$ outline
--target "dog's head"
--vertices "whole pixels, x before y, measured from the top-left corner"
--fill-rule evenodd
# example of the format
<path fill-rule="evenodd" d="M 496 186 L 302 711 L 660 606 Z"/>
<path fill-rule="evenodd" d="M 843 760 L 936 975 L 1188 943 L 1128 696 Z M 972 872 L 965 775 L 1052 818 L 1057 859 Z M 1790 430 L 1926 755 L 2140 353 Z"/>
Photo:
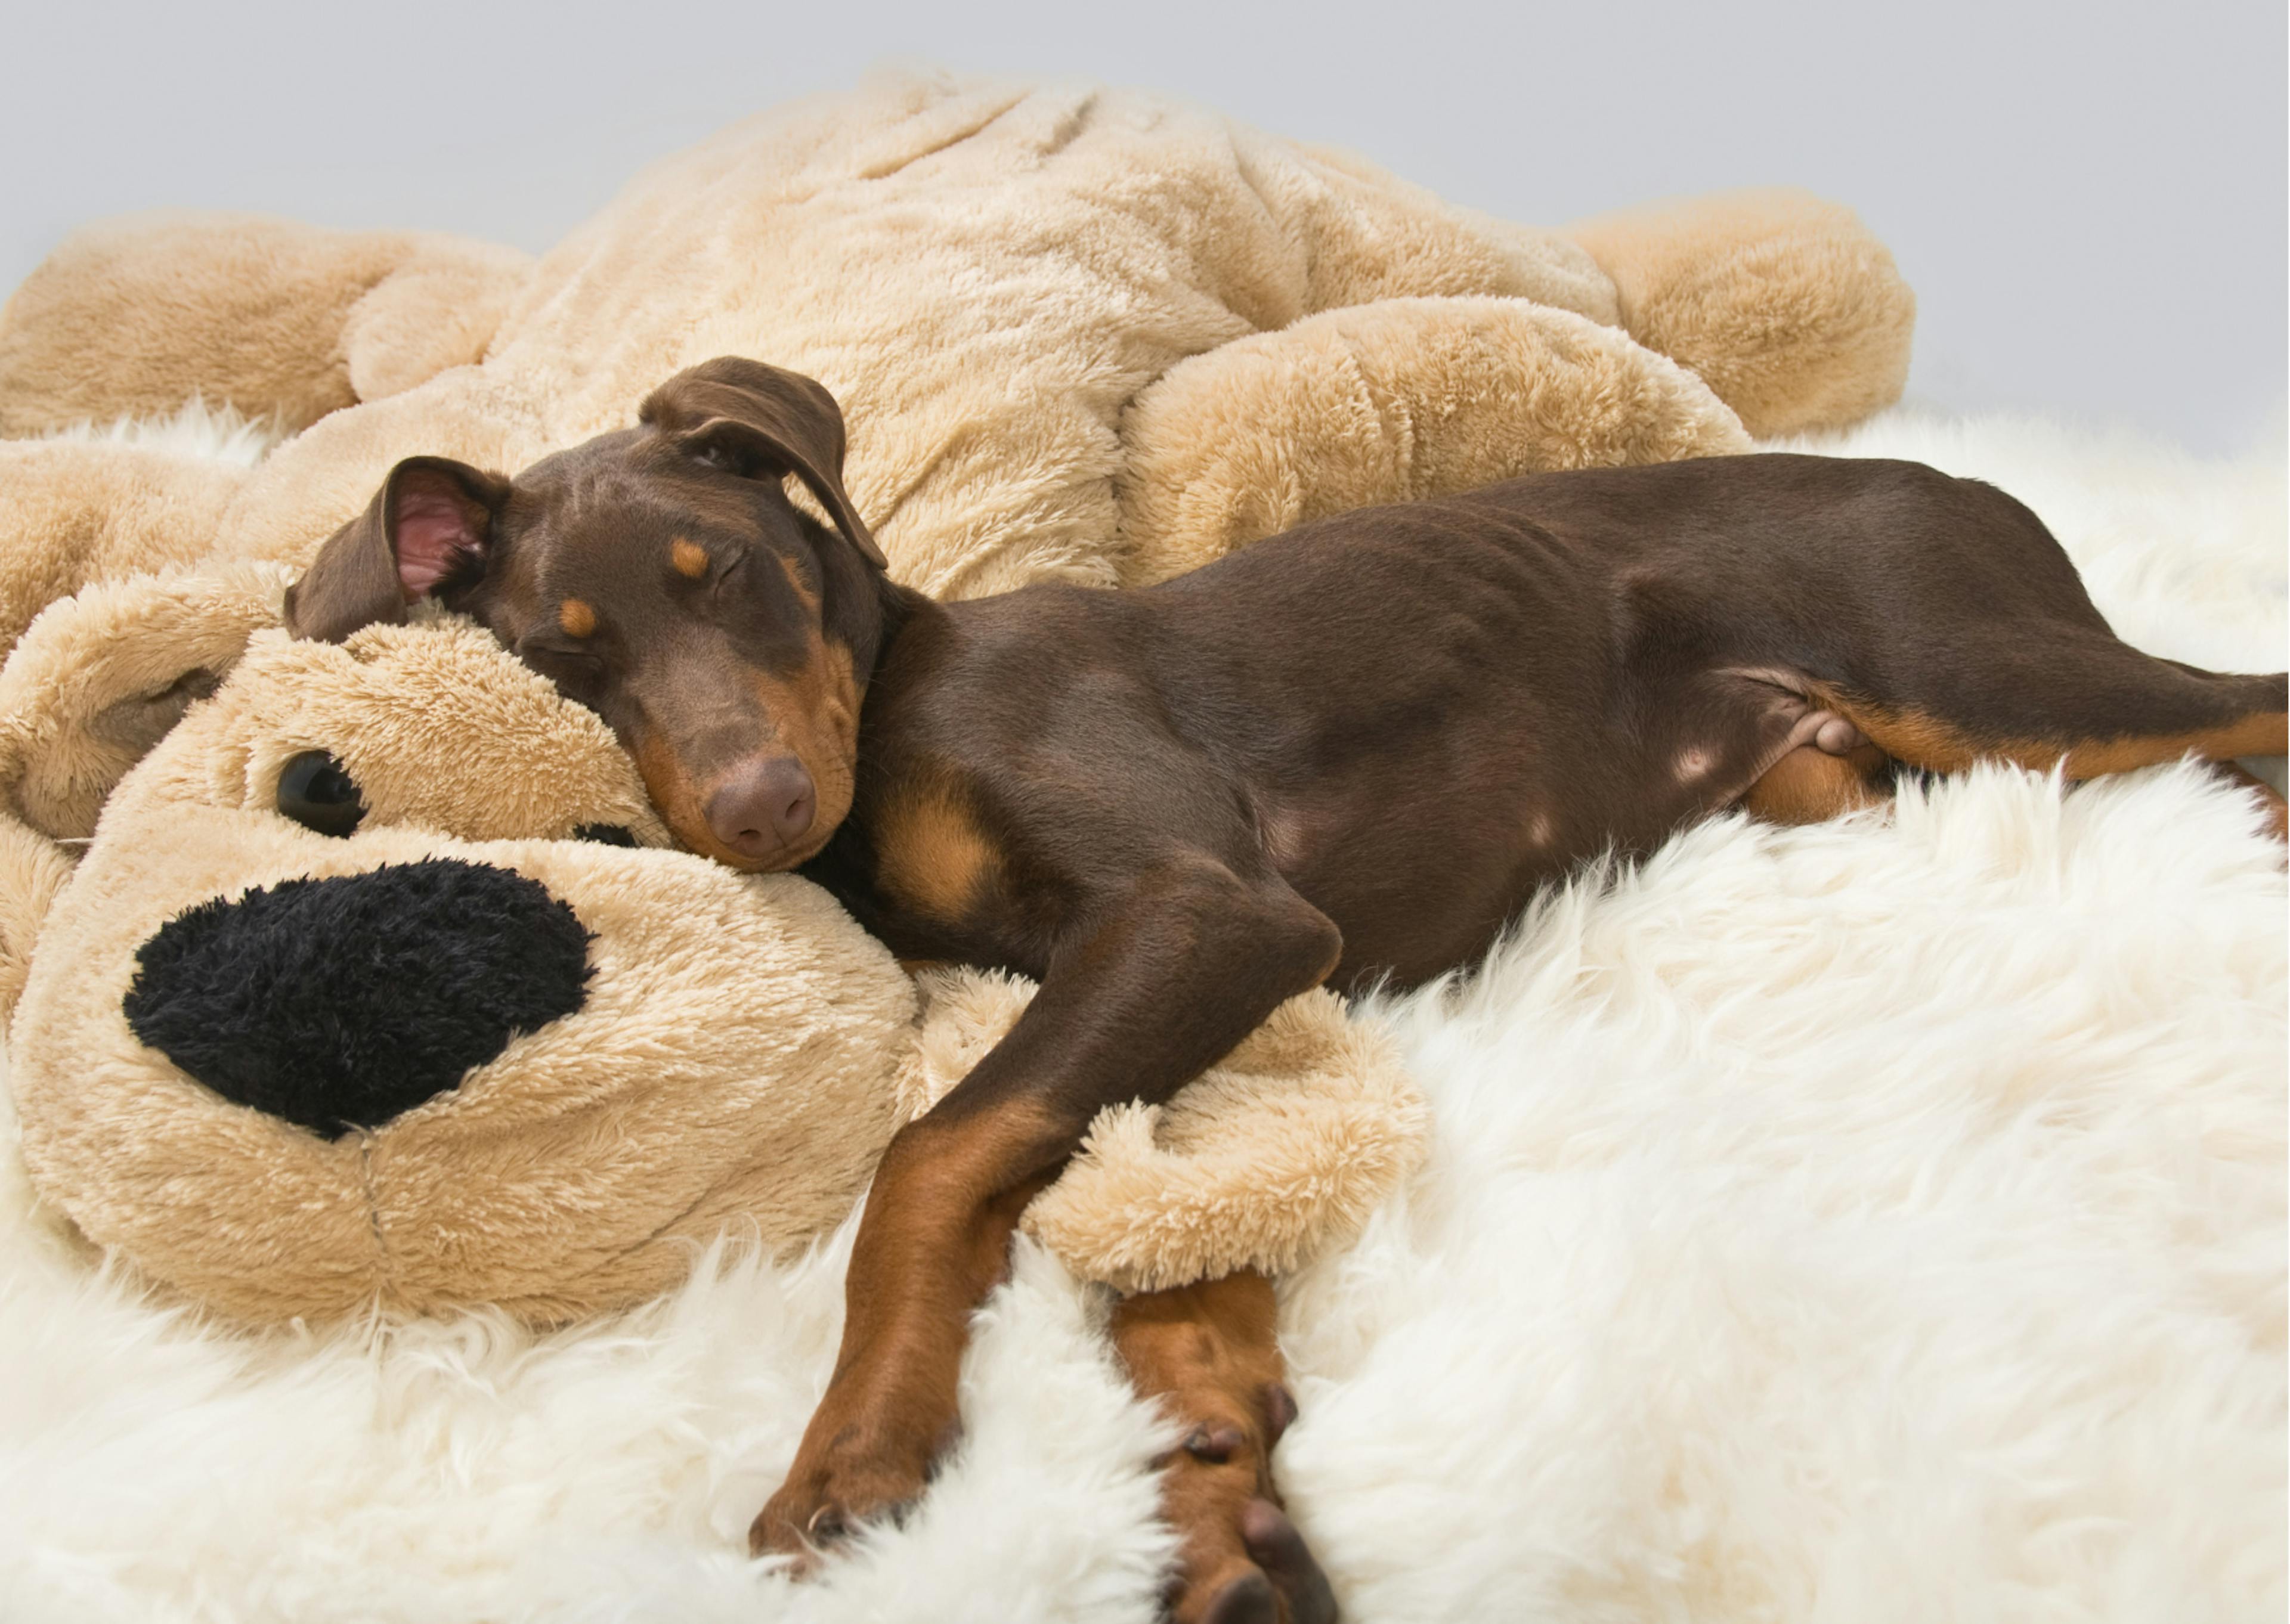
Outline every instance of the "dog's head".
<path fill-rule="evenodd" d="M 337 643 L 368 624 L 404 621 L 410 604 L 428 597 L 475 619 L 569 698 L 599 714 L 636 760 L 652 799 L 687 848 L 743 869 L 788 869 L 816 854 L 849 810 L 853 791 L 859 705 L 884 632 L 885 560 L 843 488 L 844 421 L 834 398 L 814 380 L 757 362 L 725 356 L 678 373 L 645 400 L 638 424 L 546 459 L 509 479 L 444 459 L 418 456 L 396 465 L 364 513 L 329 540 L 287 600 L 288 624 L 300 636 Z M 792 473 L 834 520 L 831 531 L 797 510 L 783 486 Z"/>

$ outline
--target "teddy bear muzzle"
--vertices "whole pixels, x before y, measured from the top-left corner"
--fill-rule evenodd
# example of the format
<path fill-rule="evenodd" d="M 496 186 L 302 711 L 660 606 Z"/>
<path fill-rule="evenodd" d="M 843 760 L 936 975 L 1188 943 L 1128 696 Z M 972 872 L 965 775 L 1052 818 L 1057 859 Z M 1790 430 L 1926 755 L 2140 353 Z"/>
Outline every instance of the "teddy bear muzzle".
<path fill-rule="evenodd" d="M 470 1069 L 497 1058 L 513 1038 L 579 1011 L 587 997 L 589 934 L 572 908 L 535 879 L 493 865 L 441 857 L 323 878 L 299 878 L 198 904 L 169 920 L 140 946 L 122 1011 L 136 1036 L 215 1093 L 328 1138 L 376 1127 L 456 1086 Z"/>

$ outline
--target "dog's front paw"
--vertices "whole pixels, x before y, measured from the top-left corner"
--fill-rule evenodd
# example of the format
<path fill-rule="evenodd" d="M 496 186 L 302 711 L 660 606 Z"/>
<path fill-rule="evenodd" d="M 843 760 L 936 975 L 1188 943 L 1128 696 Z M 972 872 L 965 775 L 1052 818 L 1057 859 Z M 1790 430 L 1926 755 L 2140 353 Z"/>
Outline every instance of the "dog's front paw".
<path fill-rule="evenodd" d="M 1231 1524 L 1213 1533 L 1197 1526 L 1189 1532 L 1188 1568 L 1165 1595 L 1165 1612 L 1171 1624 L 1337 1624 L 1338 1608 L 1331 1585 L 1297 1528 L 1273 1500 L 1259 1498 L 1247 1501 Z"/>
<path fill-rule="evenodd" d="M 1181 1446 L 1156 1462 L 1163 1473 L 1163 1513 L 1182 1536 L 1180 1570 L 1164 1596 L 1165 1612 L 1173 1624 L 1333 1624 L 1338 1615 L 1333 1590 L 1301 1535 L 1283 1510 L 1271 1480 L 1270 1452 L 1297 1413 L 1286 1386 L 1275 1380 L 1236 1404 L 1237 1395 L 1193 1392 L 1169 1396 L 1194 1414 L 1194 1423 Z"/>
<path fill-rule="evenodd" d="M 921 1496 L 937 1458 L 957 1432 L 954 1418 L 911 1416 L 902 1424 L 886 1424 L 873 1419 L 843 1420 L 831 1414 L 837 1408 L 832 1391 L 813 1420 L 786 1479 L 750 1525 L 750 1554 L 791 1556 L 797 1574 L 806 1575 L 862 1524 L 895 1517 Z"/>

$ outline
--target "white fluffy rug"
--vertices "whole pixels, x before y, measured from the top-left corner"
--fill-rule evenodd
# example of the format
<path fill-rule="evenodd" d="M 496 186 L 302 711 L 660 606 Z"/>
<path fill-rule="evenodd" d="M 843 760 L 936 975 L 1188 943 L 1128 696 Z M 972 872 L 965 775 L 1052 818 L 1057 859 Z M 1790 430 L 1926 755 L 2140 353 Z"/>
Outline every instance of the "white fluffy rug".
<path fill-rule="evenodd" d="M 1354 1619 L 2279 1620 L 2285 1612 L 2285 877 L 2245 798 L 2183 767 L 2074 790 L 2001 771 L 1949 783 L 1881 818 L 1790 833 L 1727 820 L 1691 832 L 1637 872 L 1554 895 L 1471 984 L 1393 1006 L 1438 1117 L 1430 1164 L 1355 1247 L 1285 1285 L 1285 1326 L 1303 1412 L 1277 1460 L 1293 1504 Z M 0 1180 L 0 1616 L 9 1620 L 1149 1620 L 1165 1541 L 1151 1523 L 1156 1424 L 1124 1396 L 1094 1330 L 1102 1308 L 1031 1252 L 984 1314 L 966 1373 L 967 1445 L 913 1522 L 802 1588 L 742 1560 L 743 1531 L 791 1454 L 835 1346 L 845 1240 L 782 1272 L 739 1264 L 634 1316 L 540 1340 L 484 1319 L 247 1345 L 170 1318 L 56 1248 L 7 1156 Z M 1828 450 L 1915 456 L 2006 484 L 2054 525 L 2122 632 L 2158 653 L 2259 671 L 2285 665 L 2285 484 L 2280 460 L 2215 465 L 2013 421 L 1950 424 L 1896 415 Z"/>

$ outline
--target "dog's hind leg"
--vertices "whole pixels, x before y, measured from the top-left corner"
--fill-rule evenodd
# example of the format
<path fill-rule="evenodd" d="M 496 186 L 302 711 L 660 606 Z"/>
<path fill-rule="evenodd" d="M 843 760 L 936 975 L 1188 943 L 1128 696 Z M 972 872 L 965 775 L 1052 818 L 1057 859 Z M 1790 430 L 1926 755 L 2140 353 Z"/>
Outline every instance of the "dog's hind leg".
<path fill-rule="evenodd" d="M 1809 743 L 1790 750 L 1753 784 L 1741 803 L 1745 810 L 1762 820 L 1787 826 L 1816 823 L 1887 803 L 1891 798 L 1885 777 L 1891 764 L 1880 749 L 1868 744 L 1838 755 Z"/>
<path fill-rule="evenodd" d="M 1977 759 L 1998 759 L 2080 780 L 2192 757 L 2222 764 L 2242 756 L 2284 755 L 2290 747 L 2290 675 L 2226 675 L 2152 657 L 2092 628 L 2039 625 L 2009 630 L 2024 635 L 2017 644 L 1963 664 L 1918 698 L 1882 695 L 1816 679 L 1809 684 L 1817 701 L 1848 719 L 1878 749 L 1913 768 L 1939 772 L 1959 771 Z"/>
<path fill-rule="evenodd" d="M 2268 819 L 2270 830 L 2277 840 L 2290 845 L 2290 802 L 2270 783 L 2231 762 L 2214 763 L 2214 771 L 2219 775 L 2249 790 L 2257 798 Z"/>
<path fill-rule="evenodd" d="M 1293 1624 L 1332 1624 L 1337 1610 L 1325 1578 L 1281 1506 L 1270 1473 L 1270 1452 L 1294 1414 L 1276 1340 L 1274 1291 L 1263 1275 L 1246 1270 L 1217 1280 L 1127 1298 L 1114 1309 L 1110 1329 L 1117 1349 L 1141 1396 L 1157 1400 L 1185 1432 L 1181 1444 L 1163 1459 L 1163 1514 L 1181 1535 L 1180 1568 L 1170 1586 L 1168 1613 L 1178 1623 L 1284 1618 Z"/>
<path fill-rule="evenodd" d="M 2158 669 L 2142 704 L 2106 716 L 2078 716 L 2088 704 L 2052 710 L 2039 703 L 2025 704 L 2016 726 L 1985 725 L 1928 709 L 1897 708 L 1836 690 L 1820 692 L 1821 702 L 1846 717 L 1886 753 L 1923 771 L 1959 771 L 1977 759 L 1992 758 L 2043 770 L 2060 765 L 2070 779 L 2083 780 L 2192 756 L 2212 761 L 2286 754 L 2285 677 L 2184 672 L 2158 661 L 2148 662 Z"/>

